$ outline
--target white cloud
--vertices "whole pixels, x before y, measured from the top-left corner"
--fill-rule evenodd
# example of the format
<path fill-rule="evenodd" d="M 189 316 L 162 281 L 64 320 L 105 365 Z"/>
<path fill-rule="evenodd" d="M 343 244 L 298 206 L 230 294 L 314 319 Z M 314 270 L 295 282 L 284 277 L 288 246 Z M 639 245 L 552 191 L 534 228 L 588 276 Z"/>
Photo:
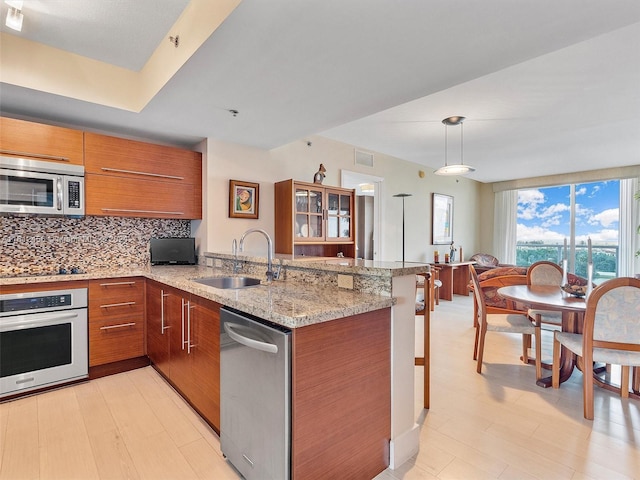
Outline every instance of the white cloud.
<path fill-rule="evenodd" d="M 526 242 L 533 241 L 538 241 L 542 240 L 546 243 L 562 243 L 565 236 L 559 233 L 540 226 L 533 226 L 529 227 L 523 224 L 519 223 L 517 225 L 517 237 L 518 241 Z"/>
<path fill-rule="evenodd" d="M 605 244 L 609 245 L 618 243 L 618 237 L 619 231 L 616 229 L 602 229 L 601 231 L 589 233 L 588 235 L 576 235 L 576 244 L 578 245 L 582 244 L 586 245 L 588 237 L 590 237 L 594 245 L 599 244 Z"/>
<path fill-rule="evenodd" d="M 589 208 L 584 207 L 582 204 L 576 203 L 575 208 L 576 219 L 577 218 L 586 217 L 590 217 L 593 213 L 593 210 Z"/>
<path fill-rule="evenodd" d="M 527 220 L 530 220 L 538 217 L 537 209 L 539 205 L 545 203 L 545 196 L 540 190 L 535 189 L 531 190 L 518 190 L 518 212 L 517 217 Z"/>
<path fill-rule="evenodd" d="M 557 225 L 561 225 L 560 224 L 562 220 L 562 216 L 560 215 L 554 215 L 554 216 L 547 218 L 543 223 L 542 221 L 541 226 L 545 227 L 545 228 Z"/>
<path fill-rule="evenodd" d="M 570 210 L 570 205 L 562 204 L 563 203 L 558 203 L 545 208 L 539 215 L 540 218 L 545 218 L 551 216 L 557 216 L 557 214 Z"/>
<path fill-rule="evenodd" d="M 577 189 L 575 193 L 576 195 L 577 196 L 586 194 L 587 190 L 586 187 L 582 187 L 582 188 Z"/>
<path fill-rule="evenodd" d="M 540 190 L 536 189 L 530 190 L 518 190 L 518 202 L 527 204 L 530 203 L 543 203 L 545 199 L 544 194 Z"/>
<path fill-rule="evenodd" d="M 597 214 L 591 216 L 589 220 L 589 224 L 599 224 L 604 227 L 608 227 L 615 223 L 619 221 L 619 208 L 605 210 Z"/>

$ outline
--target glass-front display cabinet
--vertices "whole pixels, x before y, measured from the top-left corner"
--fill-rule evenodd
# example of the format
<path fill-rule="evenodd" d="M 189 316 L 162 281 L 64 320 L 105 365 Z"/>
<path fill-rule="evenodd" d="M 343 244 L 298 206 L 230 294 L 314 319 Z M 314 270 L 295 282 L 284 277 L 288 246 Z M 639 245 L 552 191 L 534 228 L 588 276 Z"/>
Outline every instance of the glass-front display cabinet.
<path fill-rule="evenodd" d="M 275 183 L 275 253 L 288 253 L 300 256 L 340 256 L 355 257 L 354 210 L 355 192 L 351 189 L 346 189 L 290 180 Z"/>

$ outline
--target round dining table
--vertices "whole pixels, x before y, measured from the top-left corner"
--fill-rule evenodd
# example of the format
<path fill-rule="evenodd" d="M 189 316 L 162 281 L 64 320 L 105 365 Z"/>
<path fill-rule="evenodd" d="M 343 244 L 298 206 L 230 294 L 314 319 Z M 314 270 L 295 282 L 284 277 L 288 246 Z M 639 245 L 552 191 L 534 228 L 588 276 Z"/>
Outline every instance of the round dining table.
<path fill-rule="evenodd" d="M 584 297 L 574 297 L 563 291 L 559 286 L 547 285 L 513 285 L 499 288 L 497 292 L 500 296 L 525 305 L 529 308 L 552 310 L 562 312 L 562 331 L 574 333 L 582 333 L 582 329 L 586 303 Z M 561 350 L 560 367 L 560 382 L 566 381 L 571 375 L 576 364 L 576 355 L 563 346 Z M 551 376 L 537 380 L 537 385 L 547 388 L 551 386 Z"/>

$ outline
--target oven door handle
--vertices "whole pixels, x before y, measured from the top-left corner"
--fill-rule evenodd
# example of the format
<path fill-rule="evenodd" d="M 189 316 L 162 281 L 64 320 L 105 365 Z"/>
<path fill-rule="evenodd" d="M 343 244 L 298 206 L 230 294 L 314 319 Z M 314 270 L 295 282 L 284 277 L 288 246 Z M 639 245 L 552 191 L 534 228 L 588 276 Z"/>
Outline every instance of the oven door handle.
<path fill-rule="evenodd" d="M 79 317 L 78 312 L 65 312 L 60 314 L 54 313 L 36 314 L 26 315 L 22 315 L 11 318 L 3 318 L 0 324 L 0 332 L 4 332 L 14 330 L 30 328 L 40 326 L 45 326 L 54 324 L 65 323 L 64 320 L 69 320 Z"/>

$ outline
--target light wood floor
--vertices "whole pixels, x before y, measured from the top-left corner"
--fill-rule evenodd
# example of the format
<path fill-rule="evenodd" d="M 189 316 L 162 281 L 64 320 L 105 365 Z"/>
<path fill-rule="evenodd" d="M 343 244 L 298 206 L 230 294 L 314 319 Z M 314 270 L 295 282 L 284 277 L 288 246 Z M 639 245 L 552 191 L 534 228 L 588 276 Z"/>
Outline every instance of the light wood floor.
<path fill-rule="evenodd" d="M 432 394 L 430 411 L 421 410 L 421 367 L 416 367 L 416 419 L 422 427 L 419 453 L 399 470 L 382 472 L 375 480 L 420 479 L 640 479 L 640 401 L 622 399 L 611 393 L 596 388 L 596 419 L 592 422 L 582 418 L 581 373 L 577 373 L 558 390 L 536 387 L 534 367 L 519 363 L 519 337 L 502 334 L 488 333 L 483 374 L 477 375 L 472 357 L 471 297 L 456 297 L 454 302 L 441 302 L 432 318 Z M 150 367 L 0 404 L 0 479 L 189 479 L 239 479 L 238 475 L 222 457 L 217 436 Z M 549 339 L 546 335 L 545 351 L 550 352 Z"/>

